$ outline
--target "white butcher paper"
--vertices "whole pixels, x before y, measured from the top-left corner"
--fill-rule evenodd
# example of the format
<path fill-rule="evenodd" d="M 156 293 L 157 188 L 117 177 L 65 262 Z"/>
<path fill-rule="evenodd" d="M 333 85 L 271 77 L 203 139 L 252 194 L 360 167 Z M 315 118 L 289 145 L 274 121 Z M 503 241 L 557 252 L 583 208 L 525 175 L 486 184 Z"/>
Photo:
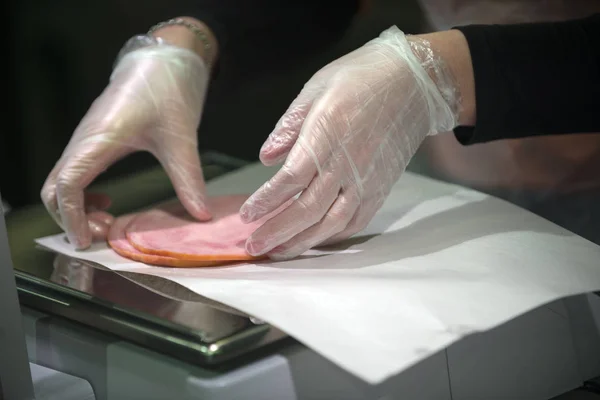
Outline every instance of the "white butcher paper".
<path fill-rule="evenodd" d="M 97 244 L 87 251 L 76 251 L 59 235 L 37 239 L 39 245 L 56 252 L 101 264 L 113 270 L 151 274 L 172 280 L 202 295 L 249 314 L 274 325 L 346 370 L 374 385 L 399 373 L 471 333 L 488 330 L 555 299 L 600 289 L 600 247 L 529 212 L 491 196 L 410 173 L 405 173 L 368 227 L 345 244 L 327 249 L 314 250 L 293 261 L 248 263 L 229 267 L 186 269 L 154 267 L 125 259 L 117 255 L 104 244 Z M 254 165 L 213 181 L 208 186 L 210 195 L 251 193 L 269 178 L 277 169 Z"/>

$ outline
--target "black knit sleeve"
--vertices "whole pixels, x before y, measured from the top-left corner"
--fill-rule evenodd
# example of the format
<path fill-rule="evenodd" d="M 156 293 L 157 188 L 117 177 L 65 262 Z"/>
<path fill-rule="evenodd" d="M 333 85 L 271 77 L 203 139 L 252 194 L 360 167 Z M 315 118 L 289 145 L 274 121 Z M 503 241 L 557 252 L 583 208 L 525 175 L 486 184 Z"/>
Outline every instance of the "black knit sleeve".
<path fill-rule="evenodd" d="M 600 107 L 600 14 L 582 19 L 564 22 L 505 25 L 472 25 L 455 28 L 464 33 L 469 46 L 474 71 L 476 100 L 476 123 L 474 127 L 457 127 L 454 134 L 462 144 L 473 144 L 502 139 L 541 135 L 600 132 L 600 118 L 598 114 Z"/>
<path fill-rule="evenodd" d="M 351 23 L 359 8 L 359 0 L 308 0 L 300 1 L 278 0 L 193 0 L 188 0 L 185 8 L 179 7 L 178 14 L 197 18 L 211 27 L 219 42 L 220 54 L 218 63 L 222 66 L 227 63 L 228 68 L 239 68 L 242 75 L 248 77 L 254 77 L 258 74 L 267 74 L 274 70 L 288 67 L 302 61 L 306 57 L 319 51 L 339 39 Z"/>

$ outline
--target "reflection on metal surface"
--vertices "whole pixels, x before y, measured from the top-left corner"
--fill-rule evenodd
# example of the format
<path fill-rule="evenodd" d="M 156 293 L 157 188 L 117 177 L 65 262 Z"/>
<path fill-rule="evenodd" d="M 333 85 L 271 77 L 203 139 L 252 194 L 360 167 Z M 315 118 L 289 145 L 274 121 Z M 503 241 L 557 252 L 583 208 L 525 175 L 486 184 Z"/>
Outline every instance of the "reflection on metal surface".
<path fill-rule="evenodd" d="M 284 333 L 268 325 L 256 325 L 243 313 L 199 295 L 172 281 L 145 274 L 125 272 L 116 273 L 100 265 L 37 249 L 33 244 L 34 238 L 56 233 L 56 227 L 43 205 L 10 214 L 9 232 L 20 298 L 23 305 L 78 322 L 95 330 L 100 330 L 132 342 L 192 363 L 221 365 L 224 361 L 233 360 L 250 352 L 287 337 Z M 119 216 L 173 198 L 172 185 L 161 167 L 154 169 L 96 186 L 96 191 L 109 194 L 114 201 L 111 212 Z M 203 163 L 203 171 L 207 181 L 244 164 L 218 154 L 208 154 Z M 210 159 L 218 160 L 219 164 L 211 165 Z"/>
<path fill-rule="evenodd" d="M 198 301 L 176 300 L 177 293 L 173 293 L 168 297 L 146 288 L 109 270 L 96 268 L 86 261 L 78 260 L 62 255 L 56 255 L 54 262 L 54 270 L 49 280 L 54 282 L 80 291 L 113 303 L 114 307 L 124 308 L 151 315 L 178 325 L 184 326 L 201 333 L 201 337 L 206 341 L 217 340 L 231 335 L 250 325 L 247 317 L 230 313 Z M 156 281 L 165 279 L 146 276 L 146 284 L 151 284 L 149 277 Z"/>
<path fill-rule="evenodd" d="M 256 325 L 262 325 L 266 323 L 264 321 L 257 318 L 251 316 L 250 319 L 251 322 Z"/>
<path fill-rule="evenodd" d="M 205 298 L 173 282 L 153 276 L 132 273 L 120 274 L 89 262 L 62 255 L 56 255 L 52 264 L 53 268 L 49 277 L 29 276 L 17 271 L 17 277 L 26 277 L 28 284 L 20 284 L 20 293 L 28 296 L 29 301 L 45 304 L 54 311 L 51 304 L 74 306 L 63 299 L 44 289 L 44 282 L 54 283 L 62 294 L 77 293 L 78 299 L 89 300 L 90 307 L 121 312 L 118 316 L 103 312 L 102 318 L 112 326 L 120 326 L 117 331 L 125 330 L 147 338 L 142 341 L 176 349 L 182 354 L 198 354 L 206 361 L 229 359 L 288 337 L 284 333 L 254 318 L 249 317 L 238 311 Z M 68 312 L 58 313 L 89 325 L 91 310 L 86 317 L 79 318 Z M 99 322 L 90 324 L 102 330 L 106 324 Z M 38 282 L 40 290 L 36 290 Z M 159 289 L 168 291 L 163 293 Z"/>
<path fill-rule="evenodd" d="M 67 302 L 52 298 L 53 297 L 42 295 L 44 294 L 37 293 L 31 290 L 24 288 L 19 288 L 19 291 L 22 292 L 30 294 L 44 299 L 50 302 L 55 302 L 60 304 L 64 306 L 68 306 L 71 305 Z"/>

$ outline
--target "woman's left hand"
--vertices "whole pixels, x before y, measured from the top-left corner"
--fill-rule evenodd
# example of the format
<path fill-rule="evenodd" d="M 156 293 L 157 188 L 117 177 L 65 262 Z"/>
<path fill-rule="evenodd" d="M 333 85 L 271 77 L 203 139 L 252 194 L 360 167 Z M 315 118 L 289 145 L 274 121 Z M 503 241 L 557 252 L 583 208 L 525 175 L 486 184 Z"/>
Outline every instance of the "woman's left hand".
<path fill-rule="evenodd" d="M 285 163 L 276 175 L 251 196 L 240 210 L 244 222 L 254 221 L 270 213 L 295 196 L 299 195 L 286 209 L 262 225 L 247 241 L 246 250 L 256 256 L 266 254 L 273 259 L 286 259 L 294 257 L 317 245 L 343 240 L 363 230 L 380 208 L 426 135 L 452 130 L 458 122 L 458 91 L 442 59 L 436 55 L 427 41 L 406 35 L 394 26 L 362 47 L 324 67 L 312 77 L 281 119 L 261 149 L 260 158 L 264 165 L 273 165 L 285 159 Z"/>

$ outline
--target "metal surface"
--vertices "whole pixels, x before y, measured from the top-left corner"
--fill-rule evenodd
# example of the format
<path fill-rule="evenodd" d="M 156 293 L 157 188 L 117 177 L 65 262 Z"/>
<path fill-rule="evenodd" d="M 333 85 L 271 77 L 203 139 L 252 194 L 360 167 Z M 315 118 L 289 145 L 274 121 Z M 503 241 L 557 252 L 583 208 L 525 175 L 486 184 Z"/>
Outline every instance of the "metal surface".
<path fill-rule="evenodd" d="M 97 328 L 143 346 L 169 355 L 187 362 L 205 366 L 216 365 L 233 360 L 287 337 L 284 333 L 266 324 L 255 324 L 251 318 L 237 311 L 204 298 L 175 283 L 151 276 L 130 273 L 121 275 L 91 263 L 56 254 L 51 268 L 42 276 L 37 268 L 37 275 L 16 271 L 19 294 L 22 304 Z"/>
<path fill-rule="evenodd" d="M 145 274 L 113 272 L 100 265 L 67 257 L 36 248 L 34 238 L 54 233 L 54 225 L 41 205 L 37 208 L 10 213 L 7 219 L 11 246 L 16 251 L 15 268 L 20 300 L 25 305 L 55 315 L 67 318 L 185 361 L 202 365 L 220 365 L 239 361 L 246 356 L 288 336 L 278 330 L 254 320 L 240 312 L 205 298 L 173 282 Z M 97 191 L 109 194 L 120 205 L 110 210 L 120 215 L 173 197 L 170 181 L 161 168 L 122 179 Z M 212 162 L 203 167 L 207 180 L 236 169 L 244 163 L 236 164 L 218 154 L 212 154 Z"/>

